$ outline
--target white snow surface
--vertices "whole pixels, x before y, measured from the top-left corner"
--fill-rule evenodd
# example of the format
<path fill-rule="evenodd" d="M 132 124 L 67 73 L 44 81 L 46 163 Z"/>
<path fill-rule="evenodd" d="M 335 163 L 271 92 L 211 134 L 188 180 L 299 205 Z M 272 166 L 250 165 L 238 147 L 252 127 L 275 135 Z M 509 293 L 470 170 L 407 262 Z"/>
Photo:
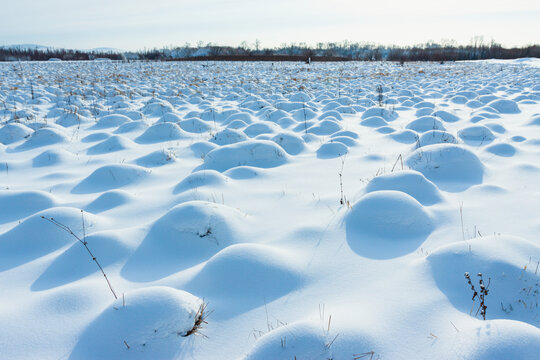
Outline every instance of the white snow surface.
<path fill-rule="evenodd" d="M 444 63 L 289 63 L 157 63 L 81 62 L 0 64 L 0 359 L 204 359 L 215 360 L 490 359 L 538 359 L 540 352 L 540 206 L 540 71 L 538 59 Z M 481 299 L 466 281 L 466 271 L 479 294 L 481 278 L 487 287 L 485 320 L 479 310 Z M 108 278 L 103 276 L 92 256 L 99 262 Z"/>

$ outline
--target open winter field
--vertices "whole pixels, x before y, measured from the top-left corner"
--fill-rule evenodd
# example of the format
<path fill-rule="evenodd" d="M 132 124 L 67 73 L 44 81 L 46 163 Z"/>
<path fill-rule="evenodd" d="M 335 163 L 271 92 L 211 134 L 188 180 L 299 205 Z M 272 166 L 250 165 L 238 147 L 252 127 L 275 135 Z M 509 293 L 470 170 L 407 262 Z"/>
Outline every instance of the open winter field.
<path fill-rule="evenodd" d="M 0 63 L 0 359 L 173 359 L 222 360 L 539 359 L 540 343 L 540 61 L 523 60 L 450 63 L 292 63 L 136 63 L 90 62 Z"/>

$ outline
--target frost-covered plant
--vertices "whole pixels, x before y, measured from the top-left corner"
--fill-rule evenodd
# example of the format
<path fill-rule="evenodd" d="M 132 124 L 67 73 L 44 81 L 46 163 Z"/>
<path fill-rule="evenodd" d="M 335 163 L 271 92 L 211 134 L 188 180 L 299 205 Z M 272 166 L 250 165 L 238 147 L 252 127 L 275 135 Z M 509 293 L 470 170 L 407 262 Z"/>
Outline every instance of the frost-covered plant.
<path fill-rule="evenodd" d="M 485 303 L 485 298 L 488 294 L 489 290 L 488 290 L 490 283 L 490 279 L 489 277 L 487 287 L 484 282 L 482 273 L 478 273 L 479 280 L 480 294 L 476 289 L 473 284 L 470 276 L 468 272 L 465 272 L 465 278 L 467 279 L 468 283 L 471 287 L 473 294 L 472 301 L 473 299 L 473 305 L 471 309 L 471 314 L 474 308 L 475 299 L 478 297 L 480 302 L 478 309 L 475 315 L 476 317 L 479 313 L 485 321 L 486 315 L 487 306 Z"/>

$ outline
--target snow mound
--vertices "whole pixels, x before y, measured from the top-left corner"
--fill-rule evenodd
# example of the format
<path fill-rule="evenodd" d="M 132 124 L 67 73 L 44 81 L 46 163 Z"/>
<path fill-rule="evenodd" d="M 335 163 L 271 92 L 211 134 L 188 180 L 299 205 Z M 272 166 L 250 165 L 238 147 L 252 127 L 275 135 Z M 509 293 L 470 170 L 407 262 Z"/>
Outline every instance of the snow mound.
<path fill-rule="evenodd" d="M 445 122 L 452 123 L 459 121 L 460 119 L 458 116 L 452 113 L 443 110 L 439 110 L 434 112 L 430 115 L 441 119 Z"/>
<path fill-rule="evenodd" d="M 307 132 L 312 134 L 319 135 L 330 135 L 336 132 L 342 130 L 341 125 L 334 120 L 326 119 L 307 129 Z"/>
<path fill-rule="evenodd" d="M 196 118 L 192 118 L 192 119 L 183 120 L 178 123 L 180 127 L 180 128 L 187 132 L 194 133 L 204 133 L 209 132 L 212 128 L 210 125 L 201 120 Z"/>
<path fill-rule="evenodd" d="M 33 130 L 26 126 L 22 124 L 16 123 L 8 123 L 0 128 L 0 143 L 7 145 L 17 142 L 30 136 L 33 132 Z"/>
<path fill-rule="evenodd" d="M 430 181 L 425 178 L 423 174 L 415 171 L 406 170 L 382 175 L 376 177 L 371 180 L 366 187 L 366 193 L 383 190 L 391 190 L 404 192 L 411 196 L 424 205 L 432 205 L 441 201 L 442 197 L 437 187 Z"/>
<path fill-rule="evenodd" d="M 321 159 L 331 159 L 346 155 L 348 152 L 348 147 L 340 142 L 329 142 L 320 146 L 317 152 L 317 157 Z"/>
<path fill-rule="evenodd" d="M 189 175 L 185 178 L 174 188 L 173 193 L 176 194 L 186 191 L 196 189 L 200 187 L 206 186 L 210 186 L 215 187 L 225 184 L 228 180 L 228 178 L 220 173 L 214 170 L 200 170 Z"/>
<path fill-rule="evenodd" d="M 299 321 L 291 324 L 287 324 L 269 332 L 258 339 L 255 345 L 241 360 L 285 359 L 308 360 L 325 360 L 332 359 L 332 351 L 325 346 L 333 339 L 328 339 L 324 331 L 324 326 L 313 321 Z M 286 338 L 286 343 L 282 345 L 285 340 Z"/>
<path fill-rule="evenodd" d="M 499 99 L 491 102 L 487 105 L 489 106 L 497 111 L 502 114 L 513 114 L 520 113 L 521 111 L 515 101 L 506 99 Z"/>
<path fill-rule="evenodd" d="M 260 122 L 258 123 L 254 123 L 245 128 L 243 131 L 246 135 L 252 138 L 257 136 L 261 134 L 271 134 L 276 133 L 281 129 L 276 124 L 269 122 Z"/>
<path fill-rule="evenodd" d="M 78 209 L 62 207 L 57 207 L 44 210 L 31 216 L 5 233 L 0 234 L 0 270 L 3 271 L 23 264 L 48 254 L 76 241 L 70 234 L 44 219 L 41 216 L 54 219 L 70 228 L 77 234 L 82 234 L 82 228 L 81 213 Z M 86 227 L 96 226 L 96 216 L 89 214 L 85 214 Z"/>
<path fill-rule="evenodd" d="M 177 124 L 173 123 L 166 122 L 164 123 L 158 123 L 152 126 L 145 130 L 145 132 L 135 139 L 136 142 L 142 144 L 147 144 L 178 140 L 186 137 L 186 134 Z"/>
<path fill-rule="evenodd" d="M 174 109 L 172 105 L 167 101 L 159 99 L 151 99 L 141 110 L 144 114 L 155 117 L 159 117 L 167 113 L 174 113 Z"/>
<path fill-rule="evenodd" d="M 292 112 L 292 118 L 295 120 L 300 122 L 313 119 L 317 117 L 317 113 L 316 113 L 312 110 L 308 108 L 304 108 Z"/>
<path fill-rule="evenodd" d="M 191 201 L 176 206 L 163 216 L 154 222 L 147 235 L 141 244 L 127 262 L 122 270 L 122 275 L 132 281 L 153 281 L 201 263 L 236 240 L 240 235 L 240 224 L 245 221 L 245 215 L 237 210 L 223 205 L 200 201 Z M 159 263 L 153 260 L 159 258 Z"/>
<path fill-rule="evenodd" d="M 228 145 L 237 143 L 248 139 L 247 135 L 239 130 L 231 129 L 227 128 L 217 133 L 209 140 L 210 142 L 221 146 L 224 145 Z"/>
<path fill-rule="evenodd" d="M 74 244 L 57 257 L 31 286 L 31 290 L 36 291 L 46 290 L 74 282 L 92 274 L 102 277 L 98 267 L 89 255 L 85 247 L 80 242 L 75 242 Z M 117 262 L 126 257 L 130 251 L 130 247 L 125 242 L 116 232 L 108 231 L 104 232 L 94 233 L 84 238 L 93 254 L 99 261 L 100 265 L 104 268 Z M 103 290 L 106 291 L 106 285 L 104 284 Z"/>
<path fill-rule="evenodd" d="M 431 130 L 433 131 L 428 131 L 423 134 L 422 135 L 419 140 L 419 146 L 425 146 L 429 145 L 446 143 L 455 144 L 457 143 L 457 139 L 451 134 L 447 132 L 438 130 Z"/>
<path fill-rule="evenodd" d="M 507 320 L 494 320 L 492 321 L 484 321 L 479 324 L 477 323 L 473 326 L 470 325 L 460 330 L 450 345 L 455 355 L 455 358 L 466 359 L 484 360 L 503 359 L 536 359 L 540 351 L 540 331 L 532 326 L 522 322 Z M 454 346 L 457 343 L 461 345 L 458 347 Z"/>
<path fill-rule="evenodd" d="M 51 128 L 41 128 L 32 133 L 32 135 L 22 144 L 15 149 L 20 150 L 27 150 L 39 147 L 56 144 L 68 142 L 68 137 L 64 133 L 57 129 Z"/>
<path fill-rule="evenodd" d="M 225 175 L 230 178 L 236 180 L 245 180 L 254 178 L 260 175 L 259 171 L 256 168 L 248 166 L 240 166 L 238 167 L 232 168 L 224 172 L 224 176 Z"/>
<path fill-rule="evenodd" d="M 474 125 L 462 129 L 458 131 L 458 137 L 463 140 L 466 144 L 477 145 L 486 144 L 492 142 L 495 138 L 495 136 L 488 127 L 481 125 Z"/>
<path fill-rule="evenodd" d="M 405 129 L 413 130 L 420 133 L 426 132 L 432 130 L 437 130 L 444 131 L 445 128 L 441 121 L 432 116 L 424 116 L 413 121 L 408 124 Z"/>
<path fill-rule="evenodd" d="M 44 151 L 32 159 L 32 167 L 44 167 L 48 166 L 59 165 L 76 158 L 75 155 L 68 151 L 63 149 L 50 149 Z"/>
<path fill-rule="evenodd" d="M 168 112 L 170 113 L 166 113 L 162 116 L 160 118 L 156 123 L 161 123 L 165 122 L 178 123 L 181 119 L 181 118 L 178 114 Z"/>
<path fill-rule="evenodd" d="M 280 127 L 284 129 L 285 129 L 292 126 L 293 125 L 298 123 L 290 117 L 282 117 L 284 118 L 280 118 L 277 122 Z"/>
<path fill-rule="evenodd" d="M 343 120 L 343 119 L 340 113 L 334 110 L 330 110 L 323 113 L 318 117 L 319 120 L 323 120 L 329 118 L 334 119 L 335 121 L 339 120 L 339 121 Z M 296 121 L 301 121 L 299 117 L 294 117 Z"/>
<path fill-rule="evenodd" d="M 473 293 L 464 275 L 467 271 L 475 288 L 480 291 L 477 274 L 481 272 L 485 283 L 489 285 L 489 292 L 485 299 L 487 307 L 486 319 L 507 319 L 523 321 L 539 328 L 538 318 L 540 310 L 535 304 L 540 288 L 540 283 L 535 270 L 537 263 L 540 259 L 540 247 L 524 239 L 504 235 L 480 237 L 470 240 L 453 243 L 437 249 L 426 258 L 432 272 L 437 285 L 455 307 L 462 312 L 469 314 L 471 310 Z M 475 307 L 472 317 L 477 312 Z"/>
<path fill-rule="evenodd" d="M 86 206 L 85 210 L 95 214 L 109 210 L 122 205 L 130 203 L 133 197 L 126 192 L 121 190 L 112 190 L 103 193 L 90 203 Z"/>
<path fill-rule="evenodd" d="M 392 121 L 397 119 L 399 115 L 398 116 L 397 112 L 388 110 L 381 107 L 372 107 L 367 110 L 362 114 L 361 118 L 364 119 L 375 116 L 381 117 L 385 120 L 388 121 Z"/>
<path fill-rule="evenodd" d="M 305 148 L 305 144 L 304 140 L 300 137 L 294 134 L 281 132 L 270 139 L 275 142 L 279 145 L 290 155 L 296 155 L 302 152 Z"/>
<path fill-rule="evenodd" d="M 511 157 L 515 155 L 516 153 L 516 147 L 510 144 L 506 143 L 497 143 L 499 144 L 494 144 L 487 147 L 486 148 L 485 150 L 490 153 L 498 156 L 505 157 Z"/>
<path fill-rule="evenodd" d="M 204 158 L 208 152 L 218 147 L 218 146 L 213 143 L 204 141 L 200 142 L 196 142 L 189 146 L 190 149 L 197 158 Z"/>
<path fill-rule="evenodd" d="M 228 310 L 249 308 L 253 306 L 259 306 L 266 301 L 271 301 L 288 293 L 296 288 L 301 282 L 301 275 L 293 264 L 297 264 L 300 259 L 292 257 L 287 251 L 264 245 L 254 244 L 235 244 L 227 247 L 212 257 L 186 287 L 195 294 L 203 294 L 216 306 L 222 306 Z"/>
<path fill-rule="evenodd" d="M 400 143 L 409 144 L 415 143 L 419 138 L 417 133 L 414 131 L 410 130 L 406 129 L 408 130 L 398 131 L 400 132 L 395 132 L 389 135 L 392 139 Z"/>
<path fill-rule="evenodd" d="M 382 117 L 378 116 L 374 116 L 361 120 L 360 125 L 367 127 L 380 127 L 385 126 L 388 124 Z"/>
<path fill-rule="evenodd" d="M 139 166 L 124 164 L 106 165 L 97 169 L 72 189 L 72 193 L 89 193 L 100 192 L 117 188 L 136 183 L 147 177 L 149 174 L 148 170 Z"/>
<path fill-rule="evenodd" d="M 141 130 L 144 130 L 148 128 L 148 126 L 144 121 L 140 120 L 136 121 L 134 121 L 126 123 L 118 127 L 113 133 L 117 134 L 121 134 L 133 132 Z"/>
<path fill-rule="evenodd" d="M 129 139 L 120 135 L 113 135 L 105 140 L 91 147 L 87 151 L 87 155 L 94 155 L 107 154 L 135 147 L 135 144 Z"/>
<path fill-rule="evenodd" d="M 336 137 L 332 137 L 330 141 L 331 142 L 336 142 L 341 143 L 349 147 L 355 146 L 356 145 L 356 141 L 353 139 L 347 136 L 340 136 Z"/>
<path fill-rule="evenodd" d="M 125 293 L 125 307 L 120 300 L 109 306 L 94 320 L 87 327 L 72 352 L 70 358 L 74 360 L 95 359 L 170 359 L 181 357 L 184 349 L 191 337 L 185 337 L 186 333 L 193 328 L 197 312 L 202 301 L 191 294 L 184 291 L 161 286 L 144 288 Z M 126 342 L 130 348 L 125 347 Z"/>
<path fill-rule="evenodd" d="M 285 164 L 289 159 L 287 154 L 280 146 L 273 142 L 266 140 L 247 140 L 239 143 L 223 146 L 213 150 L 206 154 L 203 166 L 209 169 L 213 169 L 221 172 L 237 166 L 251 166 L 265 168 L 270 168 L 279 166 Z"/>
<path fill-rule="evenodd" d="M 415 151 L 406 158 L 405 162 L 408 167 L 424 174 L 424 176 L 433 182 L 440 188 L 447 191 L 462 191 L 473 185 L 482 183 L 483 178 L 484 166 L 475 154 L 466 148 L 452 144 L 437 144 L 423 147 Z"/>
<path fill-rule="evenodd" d="M 176 157 L 173 151 L 167 150 L 157 150 L 138 158 L 134 161 L 137 165 L 148 168 L 164 166 L 165 165 L 173 163 L 176 161 Z"/>
<path fill-rule="evenodd" d="M 90 129 L 102 129 L 113 128 L 118 127 L 127 123 L 132 122 L 132 119 L 125 115 L 119 114 L 109 114 L 111 115 L 106 115 L 99 119 L 98 122 Z"/>
<path fill-rule="evenodd" d="M 434 228 L 431 217 L 417 200 L 402 191 L 385 191 L 372 192 L 365 195 L 352 205 L 352 209 L 345 216 L 347 239 L 348 243 L 352 250 L 362 256 L 373 258 L 389 258 L 404 255 L 416 249 L 421 242 L 427 238 Z"/>
<path fill-rule="evenodd" d="M 79 114 L 73 113 L 63 113 L 55 122 L 55 123 L 61 126 L 65 127 L 69 127 L 88 123 L 93 122 L 92 120 L 86 117 Z"/>
<path fill-rule="evenodd" d="M 41 191 L 24 191 L 0 190 L 0 214 L 3 214 L 0 218 L 0 223 L 5 223 L 21 219 L 31 215 L 39 211 L 55 206 L 56 202 L 57 202 L 53 196 L 48 193 Z"/>
<path fill-rule="evenodd" d="M 88 143 L 99 141 L 102 141 L 110 137 L 110 136 L 111 135 L 106 132 L 97 132 L 88 135 L 81 139 L 81 142 Z"/>
<path fill-rule="evenodd" d="M 527 124 L 529 125 L 540 126 L 540 116 L 536 116 Z M 0 141 L 1 143 L 1 139 Z"/>

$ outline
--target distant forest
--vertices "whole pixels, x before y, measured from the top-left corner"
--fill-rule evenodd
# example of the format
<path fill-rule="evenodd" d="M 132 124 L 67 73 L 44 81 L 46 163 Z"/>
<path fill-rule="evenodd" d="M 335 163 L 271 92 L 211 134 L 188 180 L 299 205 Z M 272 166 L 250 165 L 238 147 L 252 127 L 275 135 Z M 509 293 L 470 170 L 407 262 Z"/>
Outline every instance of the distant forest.
<path fill-rule="evenodd" d="M 504 59 L 510 59 L 528 57 L 540 57 L 540 45 L 532 45 L 516 48 L 505 48 L 494 42 L 484 43 L 480 37 L 475 37 L 469 45 L 457 45 L 451 42 L 441 44 L 432 42 L 420 45 L 406 47 L 394 46 L 384 46 L 351 42 L 317 43 L 316 47 L 302 43 L 284 44 L 275 48 L 261 48 L 258 41 L 251 45 L 244 42 L 236 47 L 214 45 L 210 43 L 205 45 L 200 42 L 194 46 L 188 43 L 180 47 L 171 47 L 159 49 L 148 49 L 132 52 L 108 52 L 45 48 L 31 49 L 27 48 L 7 47 L 0 48 L 0 61 L 46 61 L 51 59 L 68 61 L 105 59 L 127 61 L 202 61 L 206 60 L 241 61 L 309 61 L 351 61 L 355 60 L 368 61 L 377 61 L 381 60 L 402 62 L 417 61 L 449 61 L 489 59 L 493 58 Z"/>

